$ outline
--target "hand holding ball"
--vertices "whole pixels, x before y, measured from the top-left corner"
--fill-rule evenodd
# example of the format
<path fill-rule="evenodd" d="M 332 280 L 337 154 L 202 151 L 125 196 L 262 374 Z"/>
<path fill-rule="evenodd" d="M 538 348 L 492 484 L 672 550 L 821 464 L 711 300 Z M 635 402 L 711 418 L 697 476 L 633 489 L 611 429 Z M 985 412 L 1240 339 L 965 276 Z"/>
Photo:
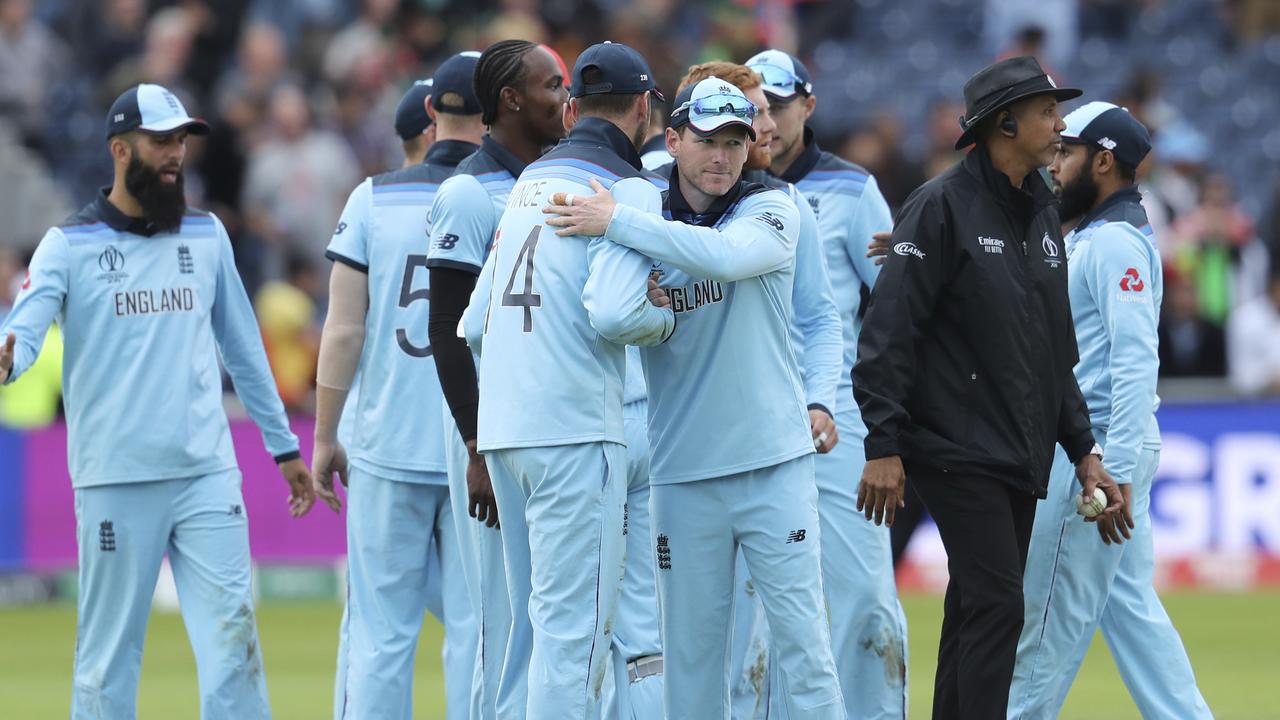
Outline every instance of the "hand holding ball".
<path fill-rule="evenodd" d="M 1083 491 L 1076 497 L 1077 513 L 1086 518 L 1091 518 L 1095 517 L 1103 511 L 1107 506 L 1107 499 L 1105 494 L 1101 488 L 1095 488 L 1093 494 L 1092 498 L 1085 496 Z"/>

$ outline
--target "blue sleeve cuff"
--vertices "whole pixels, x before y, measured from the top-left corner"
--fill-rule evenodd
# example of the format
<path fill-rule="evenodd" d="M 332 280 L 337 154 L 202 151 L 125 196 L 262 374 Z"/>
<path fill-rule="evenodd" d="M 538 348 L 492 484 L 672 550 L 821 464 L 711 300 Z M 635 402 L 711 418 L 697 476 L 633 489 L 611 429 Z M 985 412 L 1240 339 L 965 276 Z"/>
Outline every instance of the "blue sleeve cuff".
<path fill-rule="evenodd" d="M 297 450 L 292 451 L 273 456 L 274 460 L 277 465 L 294 460 L 301 459 L 301 452 Z"/>

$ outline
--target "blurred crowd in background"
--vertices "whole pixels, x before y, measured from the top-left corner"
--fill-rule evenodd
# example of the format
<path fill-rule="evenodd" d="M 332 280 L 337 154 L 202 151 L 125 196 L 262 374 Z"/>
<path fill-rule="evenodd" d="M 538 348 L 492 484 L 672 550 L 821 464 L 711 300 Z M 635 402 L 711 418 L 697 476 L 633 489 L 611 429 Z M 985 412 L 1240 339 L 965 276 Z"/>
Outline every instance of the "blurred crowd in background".
<path fill-rule="evenodd" d="M 954 162 L 963 79 L 997 57 L 1033 53 L 1057 80 L 1086 88 L 1086 99 L 1109 99 L 1129 108 L 1153 130 L 1155 148 L 1139 172 L 1146 203 L 1166 264 L 1160 353 L 1162 376 L 1228 378 L 1230 392 L 1243 396 L 1280 395 L 1280 73 L 1280 2 L 1265 0 L 476 0 L 0 0 L 0 320 L 11 306 L 31 254 L 46 229 L 86 203 L 112 176 L 103 133 L 105 112 L 115 96 L 138 82 L 160 83 L 180 96 L 191 113 L 210 120 L 212 135 L 189 142 L 185 179 L 189 205 L 215 211 L 228 229 L 286 403 L 293 412 L 308 412 L 329 271 L 323 253 L 348 194 L 364 177 L 398 167 L 404 158 L 390 122 L 402 92 L 451 54 L 513 36 L 547 42 L 571 64 L 580 50 L 604 38 L 627 43 L 646 55 L 664 88 L 674 89 L 686 65 L 712 59 L 742 60 L 764 47 L 784 48 L 807 60 L 820 102 L 812 122 L 821 145 L 869 168 L 895 210 L 916 187 Z M 0 392 L 0 426 L 37 427 L 56 418 L 61 344 L 52 332 L 38 370 Z"/>

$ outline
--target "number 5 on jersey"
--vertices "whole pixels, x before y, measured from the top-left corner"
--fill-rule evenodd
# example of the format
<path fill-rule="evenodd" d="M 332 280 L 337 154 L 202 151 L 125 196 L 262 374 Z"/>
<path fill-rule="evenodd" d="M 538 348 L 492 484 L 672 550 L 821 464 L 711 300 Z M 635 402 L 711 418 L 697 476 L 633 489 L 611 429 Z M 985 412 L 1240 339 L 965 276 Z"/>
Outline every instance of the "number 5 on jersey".
<path fill-rule="evenodd" d="M 523 333 L 532 333 L 532 308 L 541 307 L 541 296 L 533 291 L 533 281 L 535 265 L 535 255 L 542 225 L 535 225 L 520 249 L 502 296 L 502 305 L 508 307 L 524 307 Z M 512 291 L 518 274 L 523 263 L 525 269 L 523 292 L 515 295 Z"/>

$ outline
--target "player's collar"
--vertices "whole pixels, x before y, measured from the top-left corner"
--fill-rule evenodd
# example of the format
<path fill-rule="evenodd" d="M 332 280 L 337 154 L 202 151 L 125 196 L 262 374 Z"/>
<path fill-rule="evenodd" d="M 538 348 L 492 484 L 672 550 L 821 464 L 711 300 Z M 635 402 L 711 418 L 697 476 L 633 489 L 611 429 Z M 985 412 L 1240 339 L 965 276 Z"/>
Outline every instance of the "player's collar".
<path fill-rule="evenodd" d="M 1097 205 L 1094 209 L 1083 216 L 1076 227 L 1080 229 L 1086 228 L 1092 223 L 1106 215 L 1106 213 L 1118 205 L 1126 203 L 1140 204 L 1142 197 L 1137 185 L 1133 184 L 1122 188 L 1114 192 Z"/>
<path fill-rule="evenodd" d="M 779 177 L 790 183 L 797 183 L 804 179 L 816 166 L 821 156 L 821 150 L 815 140 L 813 131 L 807 125 L 803 131 L 804 150 Z"/>
<path fill-rule="evenodd" d="M 604 146 L 637 170 L 642 170 L 642 165 L 640 155 L 631 139 L 613 123 L 605 119 L 594 117 L 583 117 L 576 123 L 563 142 L 571 144 L 593 145 Z"/>
<path fill-rule="evenodd" d="M 691 224 L 710 227 L 715 226 L 721 219 L 743 196 L 752 184 L 740 178 L 725 194 L 715 199 L 706 211 L 700 213 L 691 208 L 680 189 L 678 162 L 672 164 L 668 193 L 666 197 L 666 207 L 673 219 Z"/>
<path fill-rule="evenodd" d="M 482 139 L 481 149 L 493 158 L 513 177 L 518 178 L 523 171 L 526 165 L 513 153 L 504 146 L 492 139 L 491 135 L 485 134 Z"/>
<path fill-rule="evenodd" d="M 108 196 L 112 188 L 108 186 L 100 189 L 94 203 L 95 211 L 101 220 L 114 230 L 149 237 L 161 231 L 152 223 L 141 217 L 131 217 L 125 214 L 108 200 Z"/>
<path fill-rule="evenodd" d="M 438 140 L 431 145 L 424 159 L 424 164 L 429 164 L 450 167 L 455 167 L 464 159 L 476 151 L 479 146 L 469 142 L 458 140 Z"/>

